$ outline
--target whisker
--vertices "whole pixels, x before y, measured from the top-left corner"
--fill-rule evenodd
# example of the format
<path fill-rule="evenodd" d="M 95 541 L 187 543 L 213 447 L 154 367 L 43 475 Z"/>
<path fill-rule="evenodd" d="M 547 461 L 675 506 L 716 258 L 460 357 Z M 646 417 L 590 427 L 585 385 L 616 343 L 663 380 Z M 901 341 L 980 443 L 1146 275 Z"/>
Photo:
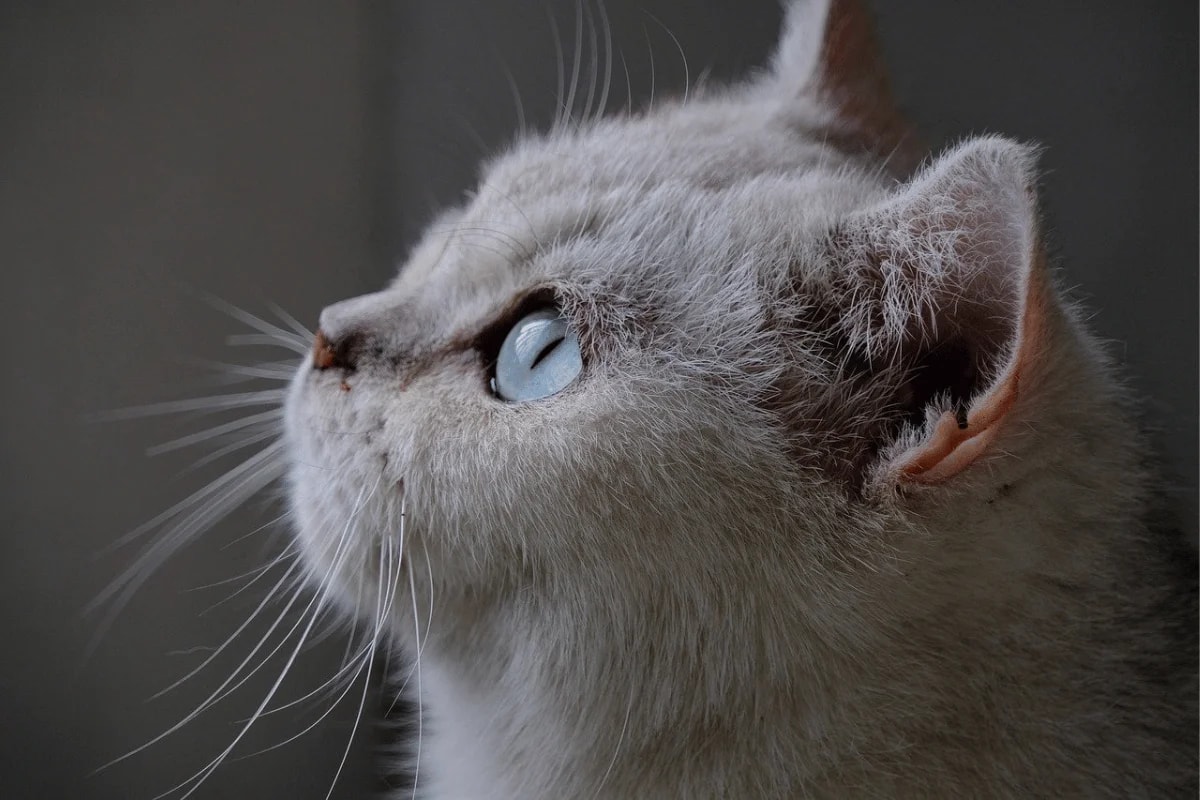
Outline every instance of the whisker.
<path fill-rule="evenodd" d="M 183 436 L 158 445 L 147 448 L 146 455 L 152 457 L 204 442 L 210 439 L 266 421 L 280 419 L 283 415 L 283 408 L 275 408 L 267 411 L 254 414 L 208 428 L 199 432 Z"/>
<path fill-rule="evenodd" d="M 192 593 L 206 591 L 241 581 L 246 581 L 228 596 L 218 601 L 203 611 L 199 612 L 198 616 L 204 616 L 216 608 L 234 599 L 258 582 L 262 577 L 284 561 L 296 555 L 295 547 L 290 545 L 286 550 L 266 564 L 232 577 L 215 581 L 181 590 L 186 593 Z"/>
<path fill-rule="evenodd" d="M 654 107 L 656 82 L 655 62 L 653 45 L 650 38 L 649 30 L 643 27 L 644 38 L 646 40 L 649 65 L 648 71 L 650 80 L 650 84 L 648 96 L 647 111 L 652 112 Z"/>
<path fill-rule="evenodd" d="M 282 336 L 271 334 L 233 334 L 225 338 L 226 344 L 233 346 L 259 346 L 280 347 L 301 355 L 307 355 L 312 346 L 308 341 L 300 342 L 292 335 Z"/>
<path fill-rule="evenodd" d="M 413 604 L 414 624 L 414 632 L 418 644 L 416 652 L 417 700 L 417 745 L 414 763 L 413 790 L 412 797 L 415 800 L 419 784 L 419 775 L 421 752 L 423 740 L 423 692 L 421 672 L 422 640 L 419 619 L 416 606 L 415 585 L 413 578 L 411 560 L 408 560 L 407 567 L 411 599 Z"/>
<path fill-rule="evenodd" d="M 276 445 L 272 444 L 206 488 L 210 493 L 215 483 L 230 483 L 230 474 L 240 471 L 248 473 L 242 483 L 236 483 L 209 504 L 188 512 L 162 537 L 144 548 L 134 563 L 97 595 L 85 609 L 85 613 L 94 613 L 100 606 L 111 602 L 110 609 L 97 626 L 86 653 L 90 656 L 127 603 L 156 569 L 200 533 L 210 528 L 283 474 L 283 464 L 269 462 L 277 455 Z M 184 509 L 195 504 L 196 500 L 185 501 Z M 163 519 L 168 519 L 182 512 L 177 511 Z M 257 472 L 249 471 L 257 467 Z"/>
<path fill-rule="evenodd" d="M 267 305 L 276 315 L 296 333 L 308 342 L 313 338 L 315 334 L 279 305 L 270 301 Z"/>
<path fill-rule="evenodd" d="M 564 103 L 563 105 L 565 86 L 565 58 L 562 43 L 561 32 L 556 18 L 547 3 L 544 8 L 550 24 L 556 59 L 556 74 L 555 115 L 551 128 L 551 133 L 556 134 L 562 129 L 564 121 Z"/>
<path fill-rule="evenodd" d="M 331 797 L 347 760 L 354 737 L 362 718 L 366 698 L 370 683 L 371 672 L 384 618 L 389 613 L 395 595 L 394 586 L 396 582 L 392 577 L 392 562 L 389 538 L 385 536 L 380 541 L 381 581 L 375 619 L 375 635 L 370 638 L 370 650 L 365 662 L 367 667 L 362 693 L 354 724 L 348 737 L 346 747 L 326 797 L 327 800 Z M 387 567 L 386 574 L 382 568 L 385 562 Z"/>
<path fill-rule="evenodd" d="M 675 45 L 681 59 L 684 70 L 685 83 L 682 101 L 685 106 L 688 100 L 691 83 L 690 78 L 689 66 L 685 52 L 681 44 L 676 36 L 669 27 L 650 11 L 643 9 L 642 13 L 651 18 L 671 39 Z"/>
<path fill-rule="evenodd" d="M 272 650 L 264 656 L 260 663 L 239 680 L 223 691 L 221 686 L 213 693 L 222 692 L 213 699 L 212 695 L 204 708 L 215 705 L 246 682 L 269 662 L 272 657 L 280 650 L 303 621 L 304 617 L 312 610 L 313 619 L 306 632 L 306 636 L 315 624 L 330 607 L 327 603 L 330 587 L 329 577 L 335 572 L 348 552 L 343 553 L 342 548 L 350 538 L 353 523 L 362 506 L 357 501 L 333 555 L 334 562 L 318 583 L 322 588 L 319 596 L 309 603 L 301 613 L 299 619 Z M 239 673 L 261 648 L 282 619 L 285 610 L 262 638 L 259 644 L 227 679 L 226 684 L 235 679 Z M 297 596 L 304 588 L 306 582 L 298 580 L 296 590 Z"/>
<path fill-rule="evenodd" d="M 150 531 L 157 529 L 169 520 L 182 514 L 188 509 L 208 500 L 214 495 L 245 477 L 246 473 L 265 468 L 275 458 L 281 454 L 283 447 L 283 442 L 277 442 L 265 447 L 259 452 L 164 511 L 120 537 L 101 551 L 102 554 L 107 554 L 134 541 Z M 122 581 L 118 580 L 99 594 L 87 607 L 89 613 L 104 602 L 116 590 L 112 587 Z M 281 475 L 285 469 L 284 464 L 278 463 L 273 471 Z"/>
<path fill-rule="evenodd" d="M 289 381 L 294 377 L 297 366 L 295 359 L 290 359 L 279 361 L 266 361 L 255 364 L 239 364 L 209 359 L 189 358 L 180 360 L 184 363 L 202 368 L 217 373 L 222 379 L 231 380 L 260 379 L 285 382 Z"/>
<path fill-rule="evenodd" d="M 513 96 L 517 121 L 518 136 L 522 139 L 526 138 L 528 131 L 526 116 L 523 102 L 518 85 L 513 74 L 507 63 L 501 62 L 501 67 L 505 74 L 509 88 Z"/>
<path fill-rule="evenodd" d="M 179 730 L 213 704 L 223 690 L 265 644 L 271 634 L 282 622 L 287 613 L 303 593 L 303 585 L 298 585 L 293 592 L 291 598 L 258 644 L 228 679 L 227 677 L 225 681 L 194 709 L 178 722 L 136 748 L 98 767 L 92 774 L 100 772 L 135 755 Z M 192 779 L 188 779 L 159 797 L 164 796 L 187 784 Z M 160 695 L 174 687 L 169 687 L 160 691 Z M 284 640 L 290 637 L 293 628 Z"/>
<path fill-rule="evenodd" d="M 564 105 L 567 115 L 564 127 L 568 127 L 572 124 L 581 68 L 582 54 L 583 20 L 582 0 L 577 0 L 576 4 L 575 19 L 576 26 L 572 68 L 567 100 Z"/>
<path fill-rule="evenodd" d="M 280 341 L 290 341 L 307 350 L 311 338 L 306 332 L 299 334 L 280 327 L 251 313 L 213 295 L 203 295 L 205 300 L 213 307 L 244 323 L 249 327 L 263 334 L 275 337 Z"/>
<path fill-rule="evenodd" d="M 299 562 L 294 562 L 262 599 L 254 610 L 228 638 L 219 646 L 198 666 L 164 688 L 150 696 L 149 700 L 155 700 L 174 690 L 201 671 L 225 650 L 258 616 L 270 603 L 278 591 L 300 566 Z M 267 566 L 267 570 L 275 564 Z"/>
<path fill-rule="evenodd" d="M 230 541 L 221 546 L 221 550 L 225 550 L 275 525 L 291 515 L 291 510 L 286 510 L 277 516 Z M 298 552 L 298 545 L 293 538 L 288 544 L 284 551 L 285 554 L 294 551 Z"/>
<path fill-rule="evenodd" d="M 273 697 L 289 671 L 319 615 L 315 611 L 310 616 L 309 611 L 324 605 L 330 589 L 329 577 L 339 568 L 347 552 L 345 548 L 355 517 L 362 506 L 365 488 L 360 492 L 343 532 L 338 538 L 335 553 L 320 585 L 322 589 L 308 604 L 297 621 L 272 653 L 277 652 L 309 616 L 309 621 L 279 675 L 256 711 L 227 747 L 206 766 L 182 782 L 152 799 L 158 800 L 196 782 L 180 799 L 190 796 L 217 767 L 241 740 Z M 293 594 L 291 599 L 260 641 L 228 678 L 195 709 L 182 720 L 139 747 L 100 767 L 97 771 L 107 768 L 128 758 L 176 732 L 196 716 L 226 695 L 222 693 L 263 647 L 273 631 L 280 625 L 284 617 L 303 592 L 302 583 Z M 240 685 L 264 665 L 260 664 L 236 685 Z"/>
<path fill-rule="evenodd" d="M 277 423 L 264 425 L 261 430 L 236 438 L 229 444 L 225 445 L 198 459 L 184 471 L 191 472 L 241 449 L 252 446 L 266 440 L 279 437 L 282 432 L 282 424 Z"/>
<path fill-rule="evenodd" d="M 194 785 L 181 796 L 180 800 L 184 800 L 193 794 L 227 757 L 246 734 L 260 715 L 262 710 L 271 700 L 291 668 L 307 635 L 316 619 L 314 614 L 308 625 L 302 633 L 299 642 L 290 655 L 288 660 L 255 713 L 241 729 L 230 744 L 221 753 L 202 769 L 174 787 L 156 796 L 153 800 L 159 800 L 181 789 L 194 781 Z"/>
<path fill-rule="evenodd" d="M 600 119 L 607 110 L 612 77 L 613 57 L 613 40 L 611 26 L 606 7 L 605 0 L 598 0 L 597 5 L 605 43 L 605 75 L 600 97 L 594 117 L 594 121 Z"/>
<path fill-rule="evenodd" d="M 580 117 L 581 123 L 591 122 L 593 111 L 593 102 L 595 98 L 598 80 L 599 66 L 599 48 L 597 31 L 590 3 L 585 0 L 580 0 L 580 4 L 584 11 L 586 23 L 589 33 L 589 49 L 590 53 L 589 74 L 589 86 L 583 107 L 583 112 Z"/>
<path fill-rule="evenodd" d="M 333 676 L 322 683 L 316 688 L 297 698 L 265 711 L 260 715 L 264 717 L 278 713 L 301 704 L 319 694 L 328 688 L 337 685 L 335 691 L 341 688 L 340 684 L 345 683 L 346 687 L 341 696 L 334 701 L 335 706 L 353 685 L 354 681 L 361 672 L 364 660 L 368 657 L 373 647 L 371 642 L 368 638 L 365 643 L 346 660 Z M 344 676 L 354 670 L 354 676 L 345 682 L 341 680 Z M 289 742 L 301 736 L 303 732 L 286 740 Z M 323 719 L 333 709 L 331 709 L 322 714 Z M 273 749 L 281 745 L 276 745 L 267 749 Z"/>
<path fill-rule="evenodd" d="M 429 581 L 430 593 L 430 603 L 424 637 L 418 644 L 418 651 L 422 652 L 429 637 L 434 608 L 434 600 L 433 596 L 434 586 L 432 569 L 424 543 L 422 541 L 422 549 L 426 551 L 426 564 Z M 396 690 L 396 696 L 387 711 L 390 715 L 394 710 L 409 682 L 415 673 L 415 666 L 409 670 L 404 680 Z"/>
<path fill-rule="evenodd" d="M 191 411 L 212 412 L 261 405 L 280 405 L 286 396 L 286 387 L 248 392 L 216 395 L 147 404 L 95 413 L 90 419 L 101 422 L 122 421 Z"/>
<path fill-rule="evenodd" d="M 318 718 L 299 732 L 278 743 L 239 757 L 235 760 L 241 760 L 254 757 L 283 747 L 299 739 L 317 727 L 336 710 L 339 705 L 352 688 L 364 669 L 368 667 L 369 655 L 364 655 L 357 664 L 349 664 L 343 667 L 342 671 L 354 668 L 354 673 L 349 680 L 345 681 L 345 686 L 341 693 Z M 260 717 L 264 717 L 292 706 L 316 693 L 315 690 L 299 700 L 291 702 L 285 705 L 263 712 Z M 322 689 L 330 683 L 332 679 L 319 687 Z M 366 685 L 369 686 L 369 672 L 366 679 Z M 333 780 L 336 784 L 337 775 Z"/>

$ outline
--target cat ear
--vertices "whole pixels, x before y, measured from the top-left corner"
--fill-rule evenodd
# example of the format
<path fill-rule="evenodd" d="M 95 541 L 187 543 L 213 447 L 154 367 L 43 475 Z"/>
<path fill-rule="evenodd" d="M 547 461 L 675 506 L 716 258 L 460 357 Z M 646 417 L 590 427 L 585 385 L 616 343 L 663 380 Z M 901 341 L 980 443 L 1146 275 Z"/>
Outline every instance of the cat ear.
<path fill-rule="evenodd" d="M 833 113 L 844 129 L 837 134 L 861 139 L 861 145 L 883 155 L 916 157 L 916 143 L 893 102 L 882 58 L 877 45 L 870 16 L 859 0 L 793 0 L 787 6 L 782 36 L 773 59 L 773 90 L 785 97 L 812 99 Z"/>
<path fill-rule="evenodd" d="M 917 429 L 886 454 L 879 474 L 892 483 L 932 484 L 950 481 L 992 450 L 1020 402 L 1033 390 L 1045 368 L 1051 294 L 1037 229 L 1034 149 L 996 136 L 970 140 L 933 163 L 880 207 L 851 220 L 839 237 L 840 272 L 853 288 L 840 319 L 850 339 L 888 368 L 900 387 L 889 400 L 892 407 L 906 408 Z"/>
<path fill-rule="evenodd" d="M 949 239 L 954 242 L 962 288 L 972 299 L 959 309 L 944 309 L 941 316 L 953 318 L 961 330 L 967 325 L 963 338 L 983 356 L 982 380 L 964 410 L 946 411 L 927 424 L 924 438 L 896 456 L 890 466 L 900 481 L 930 484 L 950 480 L 997 446 L 999 434 L 1011 420 L 1023 390 L 1033 389 L 1046 360 L 1050 286 L 1037 225 L 1034 150 L 1002 139 L 987 139 L 967 144 L 938 165 L 915 190 L 916 210 L 934 225 L 939 217 Z"/>

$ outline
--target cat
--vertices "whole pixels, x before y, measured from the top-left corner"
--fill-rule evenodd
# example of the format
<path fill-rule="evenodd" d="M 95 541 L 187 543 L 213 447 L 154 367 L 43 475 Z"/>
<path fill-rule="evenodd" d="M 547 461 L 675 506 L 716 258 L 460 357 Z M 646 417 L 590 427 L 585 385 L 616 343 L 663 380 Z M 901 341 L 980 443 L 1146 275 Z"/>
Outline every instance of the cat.
<path fill-rule="evenodd" d="M 289 505 L 304 565 L 319 592 L 380 630 L 379 648 L 397 648 L 412 664 L 400 677 L 421 710 L 413 756 L 416 788 L 425 798 L 1192 797 L 1197 793 L 1196 555 L 1159 520 L 1152 461 L 1109 360 L 1048 268 L 1037 208 L 1037 147 L 998 136 L 975 136 L 927 160 L 889 93 L 866 13 L 850 0 L 792 0 L 774 60 L 763 74 L 637 113 L 563 121 L 546 135 L 525 137 L 488 165 L 471 200 L 437 219 L 387 288 L 327 307 L 285 404 Z"/>

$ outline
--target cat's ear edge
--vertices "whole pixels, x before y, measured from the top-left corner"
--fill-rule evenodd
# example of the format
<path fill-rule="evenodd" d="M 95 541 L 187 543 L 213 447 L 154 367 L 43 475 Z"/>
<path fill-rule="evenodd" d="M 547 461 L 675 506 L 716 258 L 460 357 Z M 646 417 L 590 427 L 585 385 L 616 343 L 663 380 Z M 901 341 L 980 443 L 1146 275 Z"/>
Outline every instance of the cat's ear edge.
<path fill-rule="evenodd" d="M 771 76 L 776 91 L 786 96 L 815 98 L 841 121 L 850 133 L 865 140 L 866 146 L 889 158 L 888 164 L 904 172 L 918 160 L 920 147 L 910 128 L 896 107 L 871 16 L 861 0 L 792 0 L 786 3 L 783 31 L 772 60 Z"/>
<path fill-rule="evenodd" d="M 896 483 L 931 485 L 946 483 L 972 466 L 980 458 L 996 448 L 996 440 L 1025 395 L 1035 390 L 1048 347 L 1049 323 L 1054 297 L 1038 221 L 1034 165 L 1039 149 L 993 136 L 967 142 L 926 172 L 925 183 L 952 184 L 965 173 L 978 184 L 972 189 L 997 205 L 1010 220 L 994 230 L 1013 237 L 1016 249 L 1009 252 L 1016 298 L 1008 353 L 993 381 L 972 397 L 965 411 L 946 410 L 926 425 L 921 440 L 889 458 L 883 473 Z M 929 189 L 916 188 L 910 192 L 918 195 Z"/>

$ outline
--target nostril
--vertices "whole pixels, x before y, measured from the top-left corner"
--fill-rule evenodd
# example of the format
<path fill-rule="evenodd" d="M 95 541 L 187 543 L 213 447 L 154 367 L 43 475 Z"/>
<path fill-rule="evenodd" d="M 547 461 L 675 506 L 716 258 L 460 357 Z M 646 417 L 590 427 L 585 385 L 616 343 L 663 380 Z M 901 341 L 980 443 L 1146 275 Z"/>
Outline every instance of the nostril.
<path fill-rule="evenodd" d="M 334 350 L 327 340 L 323 331 L 318 328 L 314 341 L 312 355 L 314 369 L 323 370 L 332 367 L 334 363 L 335 355 Z"/>
<path fill-rule="evenodd" d="M 336 341 L 331 341 L 325 334 L 323 330 L 318 329 L 315 335 L 312 354 L 313 367 L 318 370 L 324 370 L 337 367 L 346 370 L 355 370 L 357 353 L 361 349 L 361 336 L 357 334 L 350 334 Z"/>

